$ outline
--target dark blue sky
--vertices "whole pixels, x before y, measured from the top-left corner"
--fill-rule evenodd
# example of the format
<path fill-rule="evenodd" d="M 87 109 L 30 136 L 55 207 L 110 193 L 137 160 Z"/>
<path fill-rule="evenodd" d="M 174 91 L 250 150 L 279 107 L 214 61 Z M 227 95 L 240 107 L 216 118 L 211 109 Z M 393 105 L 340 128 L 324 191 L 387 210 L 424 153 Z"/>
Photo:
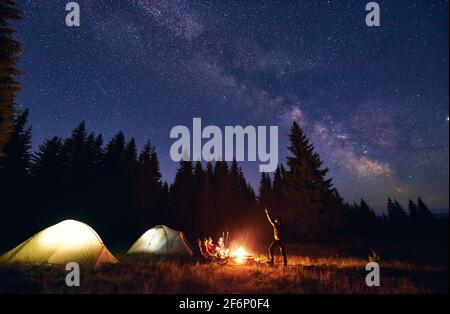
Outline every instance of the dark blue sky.
<path fill-rule="evenodd" d="M 285 160 L 288 128 L 294 118 L 300 122 L 330 169 L 336 186 L 348 202 L 363 198 L 380 211 L 389 195 L 403 201 L 420 195 L 436 211 L 448 211 L 449 204 L 448 1 L 378 1 L 381 7 L 381 27 L 371 29 L 365 25 L 365 1 L 272 1 L 78 0 L 81 7 L 81 28 L 65 27 L 65 0 L 18 0 L 24 17 L 17 25 L 18 37 L 25 49 L 19 67 L 28 74 L 21 79 L 23 88 L 18 101 L 21 106 L 29 108 L 35 149 L 45 138 L 56 135 L 67 136 L 80 121 L 85 120 L 89 129 L 104 135 L 106 140 L 121 129 L 129 137 L 135 137 L 140 146 L 148 139 L 156 146 L 165 179 L 171 181 L 178 165 L 170 160 L 170 129 L 177 124 L 190 125 L 193 117 L 201 117 L 204 124 L 229 125 L 278 125 L 280 129 L 280 157 Z M 246 177 L 256 186 L 259 179 L 258 163 L 244 163 Z"/>

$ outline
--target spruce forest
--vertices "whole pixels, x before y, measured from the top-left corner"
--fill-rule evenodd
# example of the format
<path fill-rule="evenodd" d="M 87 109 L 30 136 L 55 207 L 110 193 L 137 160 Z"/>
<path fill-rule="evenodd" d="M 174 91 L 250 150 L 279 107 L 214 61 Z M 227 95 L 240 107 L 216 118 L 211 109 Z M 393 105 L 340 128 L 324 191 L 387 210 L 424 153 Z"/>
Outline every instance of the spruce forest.
<path fill-rule="evenodd" d="M 68 138 L 53 137 L 44 141 L 36 152 L 31 151 L 31 128 L 27 123 L 28 112 L 24 111 L 17 114 L 12 124 L 13 128 L 8 142 L 4 147 L 4 154 L 0 161 L 2 205 L 1 233 L 13 243 L 38 231 L 44 226 L 51 225 L 65 219 L 78 219 L 96 227 L 107 241 L 118 243 L 130 241 L 153 225 L 164 224 L 185 232 L 193 239 L 205 236 L 217 236 L 227 231 L 236 237 L 256 235 L 261 239 L 271 235 L 262 210 L 267 207 L 282 218 L 288 229 L 288 239 L 293 242 L 325 240 L 339 236 L 399 239 L 436 239 L 445 235 L 446 224 L 434 217 L 430 210 L 421 198 L 410 200 L 406 210 L 397 200 L 387 199 L 387 215 L 377 216 L 364 200 L 357 204 L 347 204 L 333 186 L 321 159 L 298 124 L 294 121 L 290 134 L 290 156 L 286 161 L 286 166 L 280 165 L 274 175 L 262 173 L 258 192 L 249 184 L 237 162 L 193 163 L 189 161 L 181 161 L 172 184 L 162 180 L 156 149 L 149 142 L 139 150 L 133 138 L 127 139 L 121 131 L 105 142 L 101 134 L 90 133 L 84 122 L 80 123 Z"/>

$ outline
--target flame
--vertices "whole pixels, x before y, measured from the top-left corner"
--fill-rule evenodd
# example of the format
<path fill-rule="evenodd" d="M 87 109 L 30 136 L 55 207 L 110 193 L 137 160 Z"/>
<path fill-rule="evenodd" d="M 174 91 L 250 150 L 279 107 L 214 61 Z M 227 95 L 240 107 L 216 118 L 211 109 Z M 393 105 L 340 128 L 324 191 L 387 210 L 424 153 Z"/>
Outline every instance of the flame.
<path fill-rule="evenodd" d="M 235 260 L 238 264 L 240 264 L 244 262 L 248 256 L 249 255 L 246 249 L 242 246 L 240 246 L 233 252 L 233 256 Z"/>

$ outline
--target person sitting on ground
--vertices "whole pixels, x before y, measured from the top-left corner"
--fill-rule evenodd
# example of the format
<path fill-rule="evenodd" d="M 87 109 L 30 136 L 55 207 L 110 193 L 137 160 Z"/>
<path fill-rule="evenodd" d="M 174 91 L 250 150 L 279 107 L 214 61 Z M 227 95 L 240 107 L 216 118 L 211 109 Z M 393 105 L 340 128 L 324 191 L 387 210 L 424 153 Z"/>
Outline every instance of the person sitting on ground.
<path fill-rule="evenodd" d="M 207 238 L 203 238 L 203 243 L 204 249 L 206 254 L 209 255 L 208 248 L 208 240 Z"/>
<path fill-rule="evenodd" d="M 217 256 L 217 246 L 213 244 L 212 238 L 210 236 L 205 242 L 206 252 L 211 256 Z"/>
<path fill-rule="evenodd" d="M 218 241 L 218 245 L 217 249 L 220 255 L 223 256 L 228 256 L 229 250 L 229 249 L 225 247 L 225 245 L 223 237 L 219 237 Z"/>
<path fill-rule="evenodd" d="M 206 249 L 206 248 L 203 242 L 201 241 L 203 240 L 198 239 L 198 244 L 200 252 L 203 257 L 207 258 L 209 257 L 205 249 Z"/>

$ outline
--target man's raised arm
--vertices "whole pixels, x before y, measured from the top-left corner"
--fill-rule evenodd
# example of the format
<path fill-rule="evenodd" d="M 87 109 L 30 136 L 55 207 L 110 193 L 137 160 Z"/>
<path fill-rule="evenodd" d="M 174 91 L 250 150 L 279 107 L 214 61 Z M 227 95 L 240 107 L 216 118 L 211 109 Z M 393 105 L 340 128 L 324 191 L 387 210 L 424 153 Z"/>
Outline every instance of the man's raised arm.
<path fill-rule="evenodd" d="M 272 218 L 267 208 L 264 209 L 269 222 L 271 225 L 274 225 Z"/>

